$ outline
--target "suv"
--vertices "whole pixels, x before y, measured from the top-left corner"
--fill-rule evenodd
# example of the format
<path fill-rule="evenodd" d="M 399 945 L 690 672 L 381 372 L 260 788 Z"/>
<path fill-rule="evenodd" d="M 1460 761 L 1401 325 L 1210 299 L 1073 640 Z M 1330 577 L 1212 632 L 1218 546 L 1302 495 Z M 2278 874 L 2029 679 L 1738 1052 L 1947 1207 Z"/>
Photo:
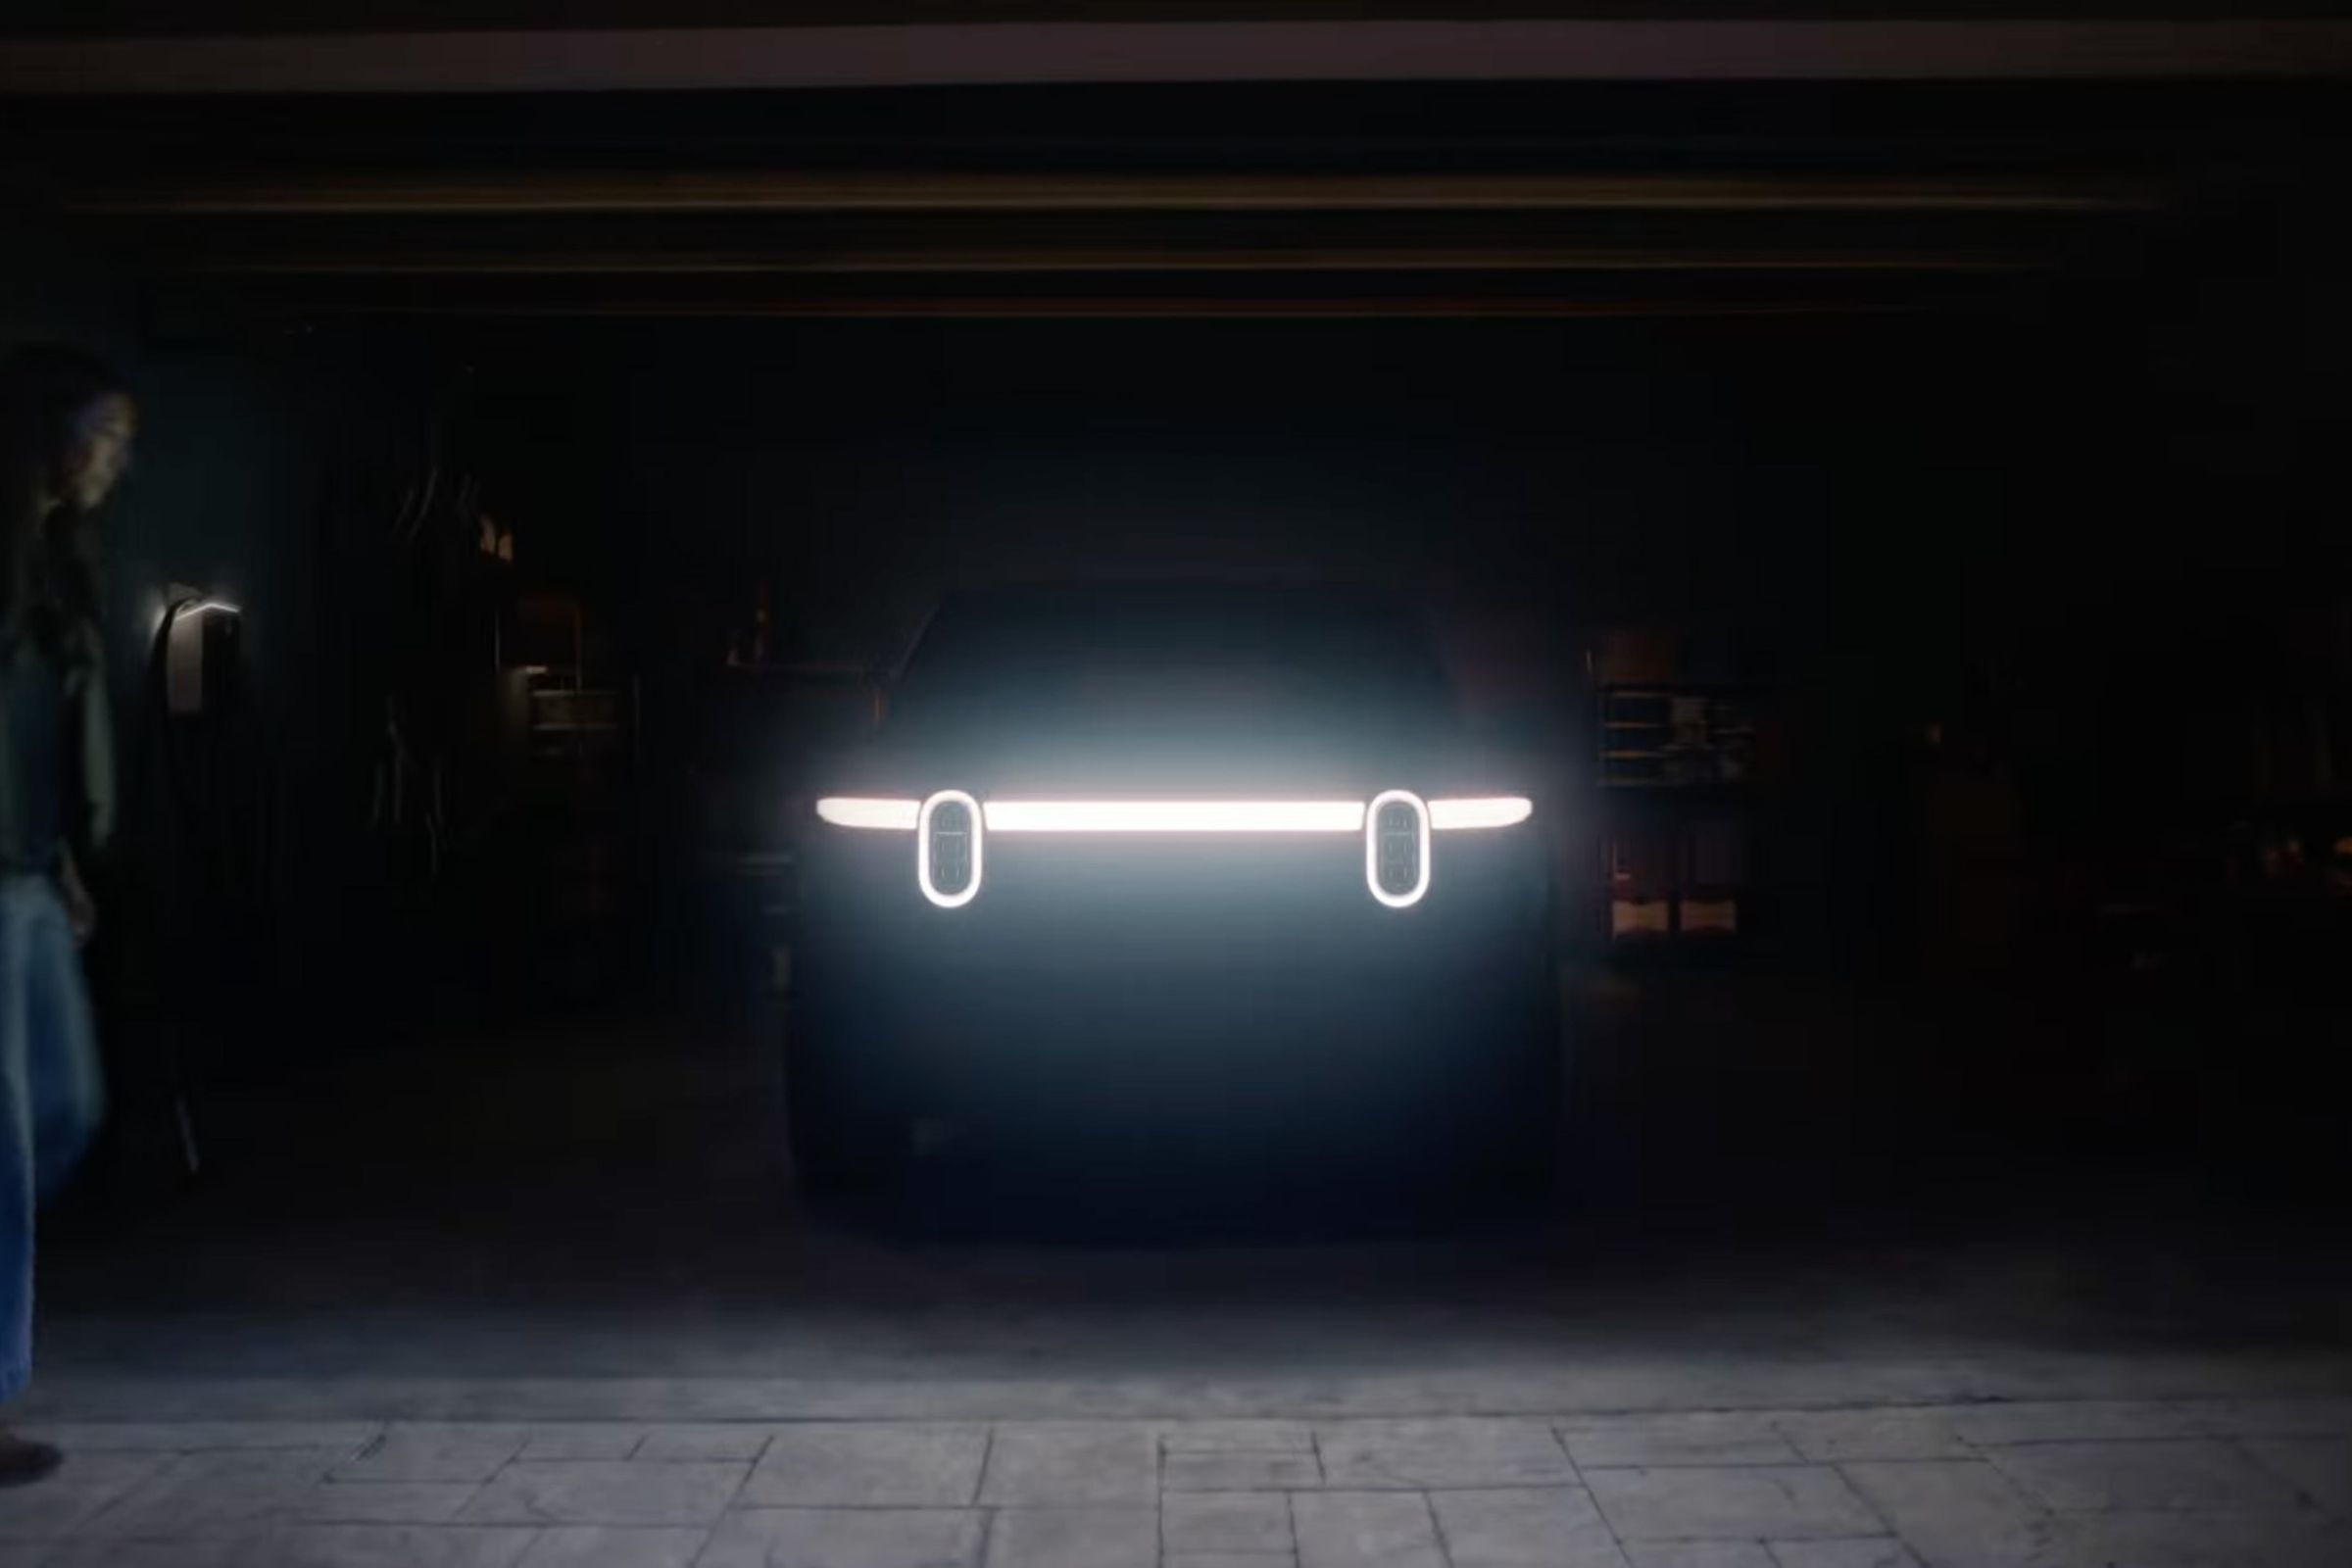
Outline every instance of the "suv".
<path fill-rule="evenodd" d="M 1524 1170 L 1549 1152 L 1562 1071 L 1549 939 L 1549 858 L 1533 803 L 1468 746 L 1422 628 L 1396 604 L 1346 590 L 1268 585 L 1123 583 L 1004 589 L 952 599 L 936 613 L 898 684 L 877 742 L 817 798 L 805 837 L 806 898 L 789 1065 L 794 1158 L 809 1189 L 836 1188 L 883 1175 L 900 1161 L 918 1123 L 997 1135 L 1003 1148 L 1082 1152 L 1089 1171 L 1139 1161 L 1182 1177 L 1377 1174 Z"/>

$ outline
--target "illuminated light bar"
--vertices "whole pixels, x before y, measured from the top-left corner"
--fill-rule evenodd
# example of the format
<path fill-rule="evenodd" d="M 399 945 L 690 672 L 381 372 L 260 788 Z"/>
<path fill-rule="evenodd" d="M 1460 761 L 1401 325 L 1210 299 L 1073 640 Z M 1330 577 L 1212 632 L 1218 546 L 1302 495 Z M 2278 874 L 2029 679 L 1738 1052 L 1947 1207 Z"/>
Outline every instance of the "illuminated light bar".
<path fill-rule="evenodd" d="M 969 794 L 953 790 L 935 793 L 920 805 L 916 822 L 918 886 L 926 898 L 941 908 L 956 908 L 968 904 L 978 895 L 982 881 L 984 837 L 982 810 L 979 802 Z M 968 873 L 961 887 L 943 892 L 934 878 L 935 837 L 948 838 L 950 830 L 935 831 L 934 818 L 943 808 L 956 810 L 965 820 L 963 856 L 968 862 Z"/>
<path fill-rule="evenodd" d="M 1532 801 L 1523 797 L 1431 800 L 1428 805 L 1431 828 L 1441 831 L 1509 827 L 1528 820 L 1532 813 Z"/>
<path fill-rule="evenodd" d="M 1219 802 L 1060 802 L 1013 801 L 989 803 L 983 808 L 987 828 L 996 831 L 1035 833 L 1136 833 L 1182 832 L 1353 833 L 1364 827 L 1366 808 L 1361 803 L 1329 801 Z M 1432 830 L 1441 832 L 1510 827 L 1531 819 L 1533 803 L 1526 797 L 1436 799 L 1426 803 Z M 915 831 L 923 803 L 912 799 L 826 797 L 815 802 L 818 818 L 835 826 L 863 830 Z"/>
<path fill-rule="evenodd" d="M 1375 899 L 1388 907 L 1402 908 L 1418 903 L 1429 889 L 1431 865 L 1430 842 L 1431 814 L 1428 806 L 1411 792 L 1392 789 L 1373 798 L 1366 812 L 1364 837 L 1367 885 Z M 1401 865 L 1409 872 L 1410 886 L 1392 889 L 1384 872 Z M 1407 821 L 1400 835 L 1395 821 L 1399 812 L 1407 813 Z"/>
<path fill-rule="evenodd" d="M 837 826 L 861 829 L 911 831 L 917 827 L 922 806 L 917 800 L 906 800 L 847 797 L 828 797 L 817 800 L 816 812 L 821 820 Z"/>
<path fill-rule="evenodd" d="M 1366 816 L 1362 803 L 1350 801 L 991 801 L 985 810 L 989 831 L 1018 833 L 1348 833 L 1360 831 Z"/>

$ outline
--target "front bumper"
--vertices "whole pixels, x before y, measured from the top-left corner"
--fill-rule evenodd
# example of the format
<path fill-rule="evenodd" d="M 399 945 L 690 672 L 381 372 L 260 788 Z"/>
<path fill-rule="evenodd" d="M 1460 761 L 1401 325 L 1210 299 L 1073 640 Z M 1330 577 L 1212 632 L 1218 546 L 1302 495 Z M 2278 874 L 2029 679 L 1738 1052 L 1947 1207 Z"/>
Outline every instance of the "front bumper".
<path fill-rule="evenodd" d="M 1359 839 L 1000 837 L 992 843 L 984 890 L 964 908 L 937 908 L 916 888 L 909 835 L 826 834 L 809 847 L 792 1050 L 822 1059 L 828 1081 L 856 1085 L 860 1102 L 1027 1133 L 1215 1141 L 1228 1149 L 1332 1131 L 1380 1141 L 1464 1131 L 1557 1081 L 1545 846 L 1532 827 L 1449 836 L 1437 846 L 1428 895 L 1408 908 L 1383 907 L 1366 888 Z"/>

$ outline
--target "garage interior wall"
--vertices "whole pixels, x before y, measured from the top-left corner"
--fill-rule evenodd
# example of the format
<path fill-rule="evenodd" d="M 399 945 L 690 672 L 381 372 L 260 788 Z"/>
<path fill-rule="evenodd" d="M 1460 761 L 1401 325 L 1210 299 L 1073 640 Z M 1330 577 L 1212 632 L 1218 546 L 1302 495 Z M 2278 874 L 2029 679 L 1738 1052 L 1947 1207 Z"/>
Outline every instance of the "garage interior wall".
<path fill-rule="evenodd" d="M 142 290 L 98 256 L 28 223 L 12 223 L 0 341 L 65 340 L 101 355 L 133 384 L 143 421 L 130 477 L 102 517 L 110 673 L 123 801 L 120 832 L 99 885 L 102 938 L 90 955 L 122 1143 L 152 1160 L 173 1146 L 164 1131 L 175 1077 L 220 1084 L 281 1069 L 300 1053 L 340 1049 L 376 1014 L 361 1000 L 386 987 L 367 914 L 375 899 L 365 837 L 368 759 L 349 722 L 336 671 L 337 587 L 320 572 L 321 528 L 337 484 L 414 455 L 416 413 L 395 355 L 361 368 L 323 364 L 292 335 L 158 322 Z M 191 591 L 239 608 L 233 710 L 200 736 L 164 718 L 155 663 L 158 634 L 172 594 Z"/>
<path fill-rule="evenodd" d="M 387 1011 L 344 999 L 415 999 L 414 956 L 383 941 L 383 868 L 367 827 L 380 727 L 359 696 L 355 581 L 321 554 L 337 528 L 395 504 L 454 378 L 469 375 L 466 435 L 536 575 L 573 590 L 611 624 L 620 660 L 646 679 L 650 738 L 760 576 L 776 584 L 780 620 L 809 658 L 889 659 L 936 587 L 976 575 L 1133 566 L 1191 550 L 1201 567 L 1285 561 L 1403 579 L 1527 626 L 1555 743 L 1575 745 L 1576 662 L 1592 631 L 1630 621 L 1730 628 L 1775 654 L 1802 734 L 1779 856 L 1808 956 L 1828 970 L 1894 963 L 1916 943 L 1916 858 L 1885 853 L 1921 835 L 1919 732 L 1939 722 L 2017 774 L 2045 862 L 2146 837 L 2201 791 L 2254 695 L 2344 667 L 2345 539 L 2308 500 L 2343 431 L 2342 306 L 2328 287 L 2341 224 L 2295 191 L 2172 239 L 2157 270 L 1985 322 L 1699 330 L 1649 325 L 835 323 L 787 327 L 482 329 L 461 339 L 348 329 L 307 334 L 158 318 L 141 292 L 52 241 L 14 250 L 8 334 L 74 337 L 122 361 L 146 397 L 146 428 L 135 481 L 108 524 L 116 681 L 126 758 L 140 769 L 147 643 L 171 583 L 243 605 L 268 865 L 239 973 L 204 961 L 126 966 L 166 985 L 142 1004 L 167 1021 L 200 1013 L 223 1065 L 328 1048 Z M 169 859 L 155 838 L 124 857 L 158 874 Z"/>

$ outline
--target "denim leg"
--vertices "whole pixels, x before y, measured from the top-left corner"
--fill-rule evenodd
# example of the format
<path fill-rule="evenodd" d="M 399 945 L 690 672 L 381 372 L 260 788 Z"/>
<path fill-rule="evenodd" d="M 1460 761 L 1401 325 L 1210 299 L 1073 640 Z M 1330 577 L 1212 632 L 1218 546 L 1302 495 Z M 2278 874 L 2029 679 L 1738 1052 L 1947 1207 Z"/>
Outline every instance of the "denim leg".
<path fill-rule="evenodd" d="M 24 895 L 16 878 L 0 883 L 0 1401 L 16 1396 L 29 1375 L 35 1188 L 30 1036 L 27 981 L 30 914 L 34 902 Z"/>
<path fill-rule="evenodd" d="M 71 925 L 58 892 L 45 878 L 11 877 L 0 883 L 0 1401 L 15 1396 L 29 1376 L 33 1304 L 34 1208 L 72 1175 L 104 1111 L 104 1092 L 87 993 Z"/>
<path fill-rule="evenodd" d="M 30 1067 L 36 1205 L 51 1200 L 76 1169 L 105 1112 L 105 1090 L 81 958 L 63 901 L 45 882 L 27 927 L 25 1010 Z"/>

